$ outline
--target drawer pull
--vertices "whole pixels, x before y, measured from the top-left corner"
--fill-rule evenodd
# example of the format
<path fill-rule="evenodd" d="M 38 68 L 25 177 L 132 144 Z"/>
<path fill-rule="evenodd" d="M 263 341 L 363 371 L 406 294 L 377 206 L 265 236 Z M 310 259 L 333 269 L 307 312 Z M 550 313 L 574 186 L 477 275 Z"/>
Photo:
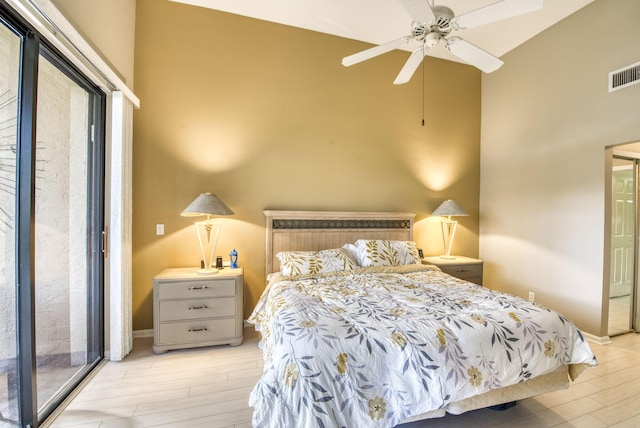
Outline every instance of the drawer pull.
<path fill-rule="evenodd" d="M 201 305 L 203 306 L 192 306 L 187 309 L 191 310 L 198 310 L 205 309 L 209 308 L 205 305 Z"/>
<path fill-rule="evenodd" d="M 456 272 L 462 273 L 464 272 L 468 272 L 471 270 L 469 269 L 463 269 L 465 268 L 456 270 Z"/>
<path fill-rule="evenodd" d="M 190 292 L 192 290 L 202 290 L 207 289 L 207 287 L 206 285 L 202 285 L 200 286 L 190 286 L 189 288 Z"/>
<path fill-rule="evenodd" d="M 206 328 L 191 328 L 187 331 L 190 332 L 201 332 L 205 331 L 205 332 L 209 330 Z"/>

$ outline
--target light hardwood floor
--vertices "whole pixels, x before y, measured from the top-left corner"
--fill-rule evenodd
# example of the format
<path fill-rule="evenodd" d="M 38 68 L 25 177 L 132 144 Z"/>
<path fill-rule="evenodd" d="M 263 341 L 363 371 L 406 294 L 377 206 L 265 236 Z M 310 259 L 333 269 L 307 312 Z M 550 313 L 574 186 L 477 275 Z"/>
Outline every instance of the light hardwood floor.
<path fill-rule="evenodd" d="M 107 362 L 85 386 L 55 420 L 50 422 L 51 427 L 103 428 L 112 427 L 203 427 L 212 428 L 251 427 L 252 409 L 248 407 L 248 396 L 261 371 L 262 353 L 257 347 L 258 335 L 247 328 L 244 344 L 235 348 L 225 346 L 175 351 L 155 356 L 151 350 L 151 339 L 135 339 L 133 352 L 122 362 Z M 517 406 L 506 411 L 480 410 L 463 414 L 409 424 L 403 428 L 460 428 L 555 427 L 559 428 L 640 427 L 640 335 L 629 334 L 613 338 L 613 344 L 605 346 L 591 345 L 599 361 L 599 366 L 586 372 L 567 390 L 554 392 L 519 402 Z"/>

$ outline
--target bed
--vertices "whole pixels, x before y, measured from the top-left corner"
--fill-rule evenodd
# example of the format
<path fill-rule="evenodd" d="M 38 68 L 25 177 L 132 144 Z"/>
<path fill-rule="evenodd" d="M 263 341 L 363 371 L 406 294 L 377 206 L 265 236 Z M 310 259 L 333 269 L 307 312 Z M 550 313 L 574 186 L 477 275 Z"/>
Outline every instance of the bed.
<path fill-rule="evenodd" d="M 266 211 L 266 265 L 268 284 L 249 320 L 261 332 L 264 361 L 263 375 L 252 391 L 249 404 L 254 408 L 253 425 L 257 427 L 392 427 L 402 423 L 498 405 L 564 388 L 584 370 L 598 363 L 580 331 L 566 318 L 546 307 L 449 276 L 436 267 L 421 264 L 413 239 L 413 213 Z"/>

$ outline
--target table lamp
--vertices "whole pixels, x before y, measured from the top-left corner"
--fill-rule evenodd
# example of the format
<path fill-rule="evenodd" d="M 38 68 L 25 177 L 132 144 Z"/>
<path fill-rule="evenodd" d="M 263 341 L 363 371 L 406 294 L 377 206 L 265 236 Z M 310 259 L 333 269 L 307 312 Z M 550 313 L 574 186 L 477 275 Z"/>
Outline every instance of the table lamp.
<path fill-rule="evenodd" d="M 432 216 L 446 216 L 447 220 L 442 220 L 441 225 L 443 239 L 445 251 L 445 254 L 441 255 L 440 258 L 447 259 L 455 259 L 455 256 L 450 255 L 451 250 L 455 235 L 457 225 L 458 221 L 451 220 L 451 216 L 468 216 L 468 214 L 455 202 L 451 200 L 446 200 L 439 206 L 436 209 L 432 214 Z"/>
<path fill-rule="evenodd" d="M 186 208 L 182 211 L 181 216 L 189 217 L 206 216 L 207 220 L 195 222 L 196 229 L 201 253 L 201 269 L 196 272 L 200 275 L 208 275 L 217 273 L 219 271 L 213 265 L 214 254 L 218 238 L 221 228 L 221 223 L 210 217 L 215 216 L 225 216 L 235 214 L 216 195 L 209 193 L 202 193 Z"/>

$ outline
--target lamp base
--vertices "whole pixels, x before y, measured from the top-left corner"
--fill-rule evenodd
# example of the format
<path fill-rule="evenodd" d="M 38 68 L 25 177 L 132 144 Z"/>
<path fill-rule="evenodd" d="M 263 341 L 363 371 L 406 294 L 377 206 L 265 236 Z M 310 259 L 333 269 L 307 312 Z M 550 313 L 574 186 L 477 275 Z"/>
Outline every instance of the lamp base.
<path fill-rule="evenodd" d="M 455 256 L 445 255 L 441 255 L 440 258 L 442 259 L 453 260 L 457 258 Z"/>
<path fill-rule="evenodd" d="M 209 275 L 216 274 L 220 271 L 218 269 L 214 268 L 210 268 L 208 269 L 200 269 L 197 271 L 197 275 Z"/>

